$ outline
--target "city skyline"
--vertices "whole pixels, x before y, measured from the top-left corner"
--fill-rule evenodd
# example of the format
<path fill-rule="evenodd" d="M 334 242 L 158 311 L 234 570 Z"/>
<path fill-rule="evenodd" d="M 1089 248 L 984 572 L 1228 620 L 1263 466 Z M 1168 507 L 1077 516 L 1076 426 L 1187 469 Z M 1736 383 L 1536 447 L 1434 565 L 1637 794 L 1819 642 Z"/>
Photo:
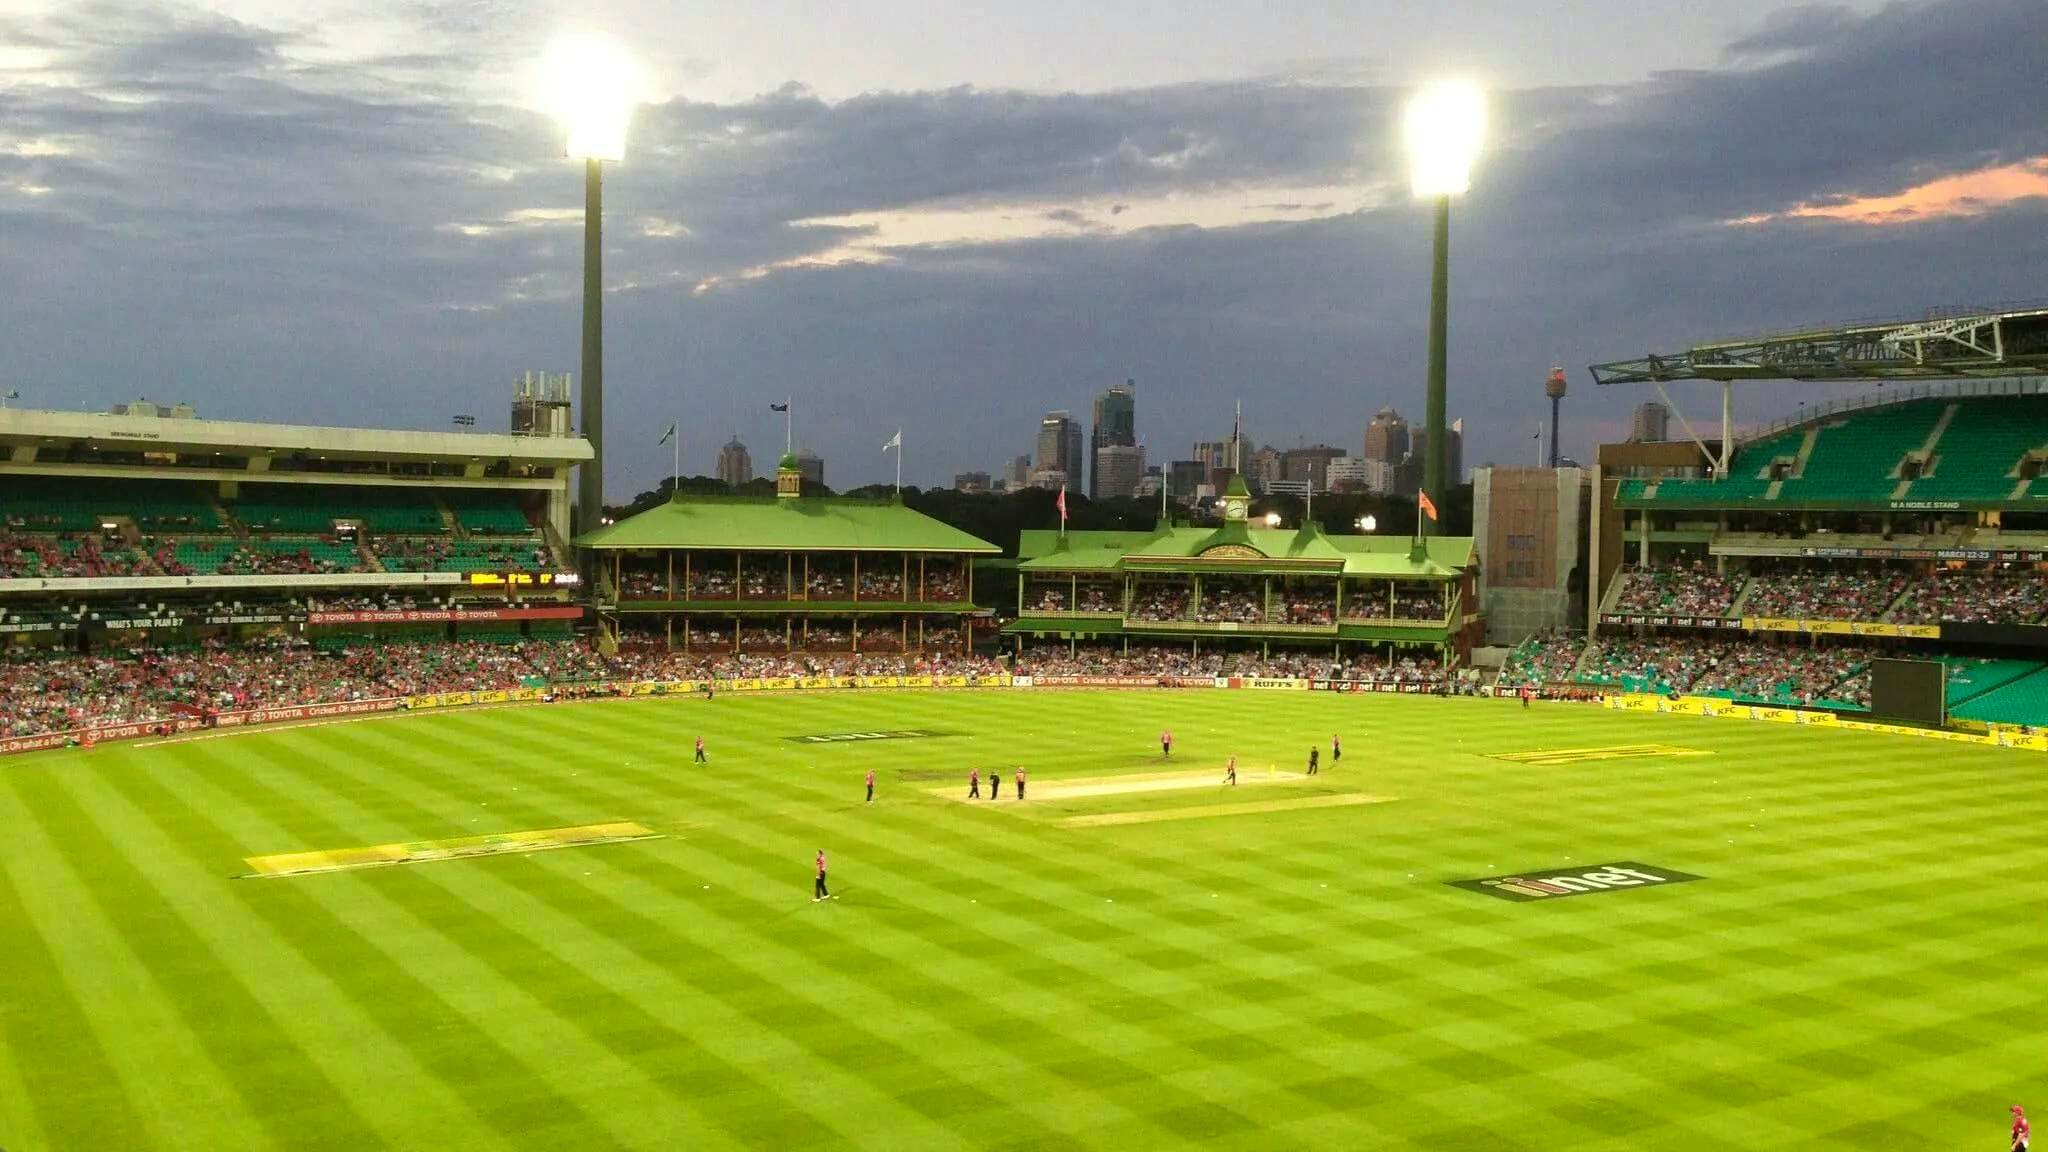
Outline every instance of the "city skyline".
<path fill-rule="evenodd" d="M 669 450 L 637 432 L 681 416 L 684 458 L 707 461 L 733 430 L 755 445 L 780 442 L 762 397 L 795 397 L 797 439 L 833 460 L 844 487 L 888 480 L 894 464 L 872 447 L 903 427 L 907 483 L 995 465 L 1015 426 L 1056 405 L 1080 412 L 1107 382 L 1134 376 L 1146 387 L 1149 452 L 1213 435 L 1229 398 L 1255 395 L 1260 429 L 1360 428 L 1380 406 L 1422 411 L 1428 214 L 1406 194 L 1396 110 L 1421 78 L 1458 72 L 1486 85 L 1494 131 L 1461 204 L 1451 283 L 1450 405 L 1475 417 L 1469 458 L 1526 459 L 1551 364 L 1572 373 L 1563 454 L 1626 437 L 1641 391 L 1587 387 L 1584 364 L 1778 327 L 2031 296 L 2048 238 L 2048 11 L 2030 0 L 1968 0 L 1790 9 L 1768 3 L 1604 5 L 1568 0 L 1578 20 L 1485 0 L 1452 25 L 1391 5 L 1304 4 L 1280 21 L 1246 3 L 1176 13 L 1167 37 L 1125 11 L 1064 23 L 1007 3 L 925 15 L 919 42 L 874 52 L 908 8 L 880 2 L 754 21 L 745 7 L 713 1 L 665 21 L 646 3 L 597 2 L 581 18 L 632 43 L 650 80 L 622 162 L 606 179 L 608 488 L 645 491 L 670 470 Z M 0 246 L 23 272 L 0 286 L 12 324 L 0 339 L 17 405 L 93 411 L 140 395 L 234 419 L 440 428 L 451 411 L 497 420 L 520 373 L 576 371 L 579 178 L 555 125 L 524 89 L 554 20 L 521 0 L 453 16 L 392 0 L 75 5 L 19 0 L 1 16 Z M 1778 384 L 1737 389 L 1737 423 L 1770 420 L 1842 389 Z M 1696 388 L 1676 395 L 1692 418 L 1718 405 Z"/>

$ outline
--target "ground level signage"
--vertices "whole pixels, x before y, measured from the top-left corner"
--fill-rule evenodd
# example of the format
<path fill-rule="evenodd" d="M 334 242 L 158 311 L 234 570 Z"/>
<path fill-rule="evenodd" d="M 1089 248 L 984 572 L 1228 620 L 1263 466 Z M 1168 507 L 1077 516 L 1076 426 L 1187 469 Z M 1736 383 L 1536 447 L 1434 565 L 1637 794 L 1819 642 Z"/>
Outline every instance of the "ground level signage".
<path fill-rule="evenodd" d="M 1624 860 L 1587 869 L 1578 865 L 1527 871 L 1511 875 L 1469 880 L 1452 881 L 1449 885 L 1516 902 L 1531 902 L 1594 893 L 1660 886 L 1700 880 L 1704 877 Z"/>

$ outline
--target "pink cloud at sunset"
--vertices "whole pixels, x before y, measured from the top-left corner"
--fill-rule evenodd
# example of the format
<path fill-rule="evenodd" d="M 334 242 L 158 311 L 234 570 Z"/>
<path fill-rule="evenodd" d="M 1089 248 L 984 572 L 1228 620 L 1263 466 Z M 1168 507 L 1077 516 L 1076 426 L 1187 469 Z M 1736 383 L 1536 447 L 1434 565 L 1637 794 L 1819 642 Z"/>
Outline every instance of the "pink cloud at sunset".
<path fill-rule="evenodd" d="M 1783 212 L 1757 214 L 1730 220 L 1731 224 L 1747 225 L 1792 218 L 1825 218 L 1872 225 L 1893 225 L 1941 218 L 1976 216 L 2023 199 L 2048 197 L 2048 155 L 2023 162 L 1946 176 L 1888 196 L 1869 196 L 1822 203 L 1804 203 Z"/>

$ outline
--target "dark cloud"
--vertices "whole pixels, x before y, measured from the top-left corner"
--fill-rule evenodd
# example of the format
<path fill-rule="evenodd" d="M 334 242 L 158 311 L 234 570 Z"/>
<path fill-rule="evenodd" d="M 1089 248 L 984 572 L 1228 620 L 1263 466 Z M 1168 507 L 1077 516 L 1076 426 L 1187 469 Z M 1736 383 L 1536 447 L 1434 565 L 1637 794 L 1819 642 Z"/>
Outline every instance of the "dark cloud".
<path fill-rule="evenodd" d="M 910 477 L 926 483 L 1027 450 L 1036 416 L 1130 375 L 1139 380 L 1141 430 L 1160 459 L 1217 434 L 1238 396 L 1257 437 L 1286 445 L 1307 434 L 1355 450 L 1368 413 L 1386 403 L 1419 410 L 1428 261 L 1426 215 L 1407 201 L 1304 223 L 1114 231 L 1159 197 L 1232 193 L 1279 212 L 1321 201 L 1261 194 L 1264 188 L 1399 188 L 1398 91 L 1320 69 L 1315 80 L 1272 79 L 1081 95 L 953 89 L 825 101 L 796 85 L 726 106 L 677 100 L 641 111 L 627 164 L 607 172 L 608 373 L 617 492 L 664 475 L 668 455 L 631 434 L 681 413 L 698 468 L 730 432 L 771 442 L 764 397 L 799 396 L 798 437 L 827 454 L 835 483 L 885 475 L 875 443 L 904 424 Z M 31 22 L 0 18 L 0 41 L 49 46 L 77 85 L 0 88 L 0 305 L 0 350 L 33 403 L 91 407 L 134 394 L 193 399 L 220 416 L 438 425 L 450 411 L 495 412 L 520 370 L 576 366 L 580 180 L 547 121 L 473 95 L 478 63 L 424 52 L 329 68 L 300 63 L 284 33 L 154 6 L 101 5 Z M 1933 303 L 2037 295 L 2045 209 L 2023 204 L 1975 218 L 1879 229 L 1810 219 L 1733 229 L 1722 221 L 1840 194 L 1886 193 L 1951 172 L 2048 153 L 2048 11 L 2032 0 L 1894 6 L 1866 19 L 1823 7 L 1789 12 L 1729 46 L 1726 70 L 1672 73 L 1626 87 L 1556 87 L 1499 94 L 1493 143 L 1454 219 L 1453 412 L 1471 422 L 1470 459 L 1521 459 L 1550 364 L 1573 369 L 1566 451 L 1587 454 L 1572 428 L 1610 427 L 1640 395 L 1593 394 L 1583 364 L 1794 321 L 1910 311 Z M 906 249 L 885 265 L 804 266 L 874 231 L 801 224 L 822 217 L 979 206 L 1087 230 L 1033 241 Z M 428 10 L 443 28 L 479 27 L 475 5 L 437 3 Z M 1746 394 L 1746 416 L 1795 393 Z"/>

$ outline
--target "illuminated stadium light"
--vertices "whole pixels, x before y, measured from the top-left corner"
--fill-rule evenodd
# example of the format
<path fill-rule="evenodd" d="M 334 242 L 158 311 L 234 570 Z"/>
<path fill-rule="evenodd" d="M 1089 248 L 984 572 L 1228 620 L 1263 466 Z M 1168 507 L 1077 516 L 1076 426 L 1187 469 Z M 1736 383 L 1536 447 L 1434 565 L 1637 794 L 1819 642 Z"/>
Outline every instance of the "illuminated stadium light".
<path fill-rule="evenodd" d="M 542 67 L 543 96 L 547 109 L 566 129 L 565 154 L 573 158 L 613 162 L 623 161 L 628 126 L 638 99 L 638 69 L 620 44 L 606 36 L 573 33 L 559 38 L 549 46 Z"/>
<path fill-rule="evenodd" d="M 1447 82 L 1430 85 L 1409 100 L 1404 119 L 1404 134 L 1411 167 L 1411 180 L 1415 196 L 1427 198 L 1462 194 L 1470 188 L 1470 171 L 1483 143 L 1486 120 L 1485 98 L 1478 88 L 1467 83 Z"/>
<path fill-rule="evenodd" d="M 1281 522 L 1281 515 L 1277 512 L 1268 512 L 1265 517 L 1265 522 L 1268 527 L 1278 527 Z"/>
<path fill-rule="evenodd" d="M 1372 533 L 1376 531 L 1377 525 L 1377 520 L 1375 516 L 1368 514 L 1360 518 L 1357 522 L 1357 526 L 1365 533 Z"/>

